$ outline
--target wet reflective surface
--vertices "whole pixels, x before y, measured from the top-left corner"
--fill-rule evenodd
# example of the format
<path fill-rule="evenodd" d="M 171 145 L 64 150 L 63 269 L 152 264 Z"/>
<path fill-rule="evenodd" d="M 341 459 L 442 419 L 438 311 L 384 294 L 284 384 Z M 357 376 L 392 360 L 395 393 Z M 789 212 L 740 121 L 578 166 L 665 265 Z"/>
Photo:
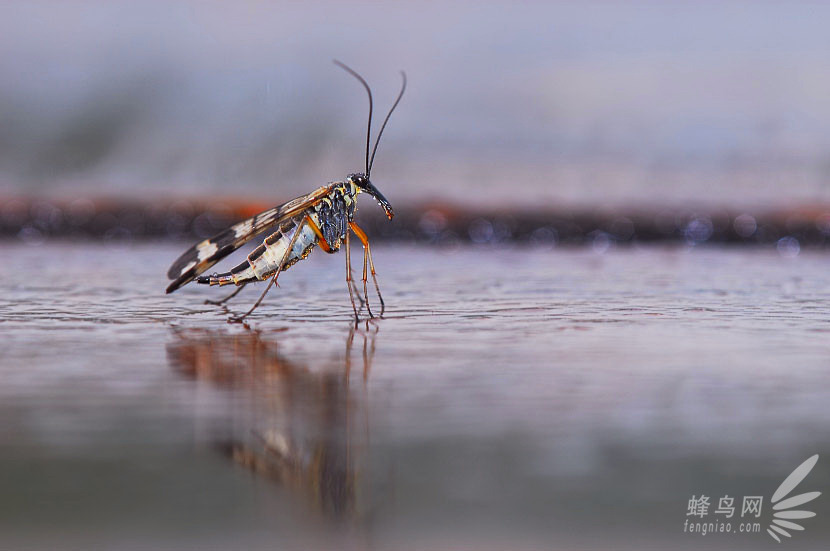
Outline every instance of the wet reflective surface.
<path fill-rule="evenodd" d="M 0 543 L 4 548 L 361 549 L 755 548 L 775 544 L 765 532 L 772 511 L 764 503 L 761 534 L 684 534 L 688 500 L 694 495 L 724 496 L 769 495 L 800 462 L 818 452 L 820 461 L 798 491 L 826 491 L 830 480 L 829 302 L 825 257 L 807 250 L 788 258 L 774 250 L 653 248 L 596 250 L 471 248 L 447 249 L 377 247 L 374 254 L 388 307 L 386 320 L 352 329 L 341 256 L 316 255 L 285 274 L 247 328 L 225 324 L 226 312 L 201 303 L 217 289 L 190 289 L 165 297 L 163 274 L 180 246 L 3 245 L 0 378 Z M 826 548 L 830 510 L 824 495 L 809 505 L 818 515 L 786 544 L 791 549 Z M 231 305 L 233 312 L 248 308 L 260 292 L 246 289 Z"/>

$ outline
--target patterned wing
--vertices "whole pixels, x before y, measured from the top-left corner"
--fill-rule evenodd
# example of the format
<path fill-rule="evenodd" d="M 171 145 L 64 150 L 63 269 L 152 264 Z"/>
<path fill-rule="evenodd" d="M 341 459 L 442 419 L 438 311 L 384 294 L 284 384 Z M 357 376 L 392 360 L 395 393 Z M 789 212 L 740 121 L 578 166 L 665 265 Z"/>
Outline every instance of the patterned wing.
<path fill-rule="evenodd" d="M 216 263 L 243 245 L 257 235 L 278 224 L 283 220 L 294 215 L 314 205 L 328 193 L 330 186 L 323 186 L 313 192 L 258 214 L 251 218 L 238 223 L 190 248 L 173 263 L 167 273 L 169 279 L 174 280 L 167 288 L 166 292 L 170 293 L 193 280 Z"/>

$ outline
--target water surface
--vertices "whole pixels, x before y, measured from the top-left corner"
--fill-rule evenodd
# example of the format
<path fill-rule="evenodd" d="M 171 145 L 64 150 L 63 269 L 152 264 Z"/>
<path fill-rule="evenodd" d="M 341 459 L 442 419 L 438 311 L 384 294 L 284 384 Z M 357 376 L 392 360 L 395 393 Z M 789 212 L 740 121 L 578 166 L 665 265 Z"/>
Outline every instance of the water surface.
<path fill-rule="evenodd" d="M 0 547 L 43 549 L 246 549 L 325 548 L 424 549 L 753 548 L 775 544 L 765 533 L 702 536 L 682 532 L 691 495 L 769 495 L 800 462 L 818 452 L 822 459 L 799 490 L 826 490 L 830 477 L 830 416 L 827 366 L 830 353 L 826 258 L 809 250 L 789 259 L 773 251 L 737 249 L 549 249 L 376 247 L 375 256 L 387 306 L 385 320 L 353 328 L 341 256 L 316 255 L 287 272 L 246 327 L 227 325 L 225 311 L 201 302 L 224 291 L 193 287 L 166 297 L 164 273 L 182 246 L 151 244 L 126 246 L 48 243 L 38 246 L 2 243 L 4 293 L 0 301 L 3 350 L 0 366 Z M 826 548 L 828 510 L 824 496 L 810 504 L 817 515 L 786 546 L 793 549 Z M 243 311 L 257 298 L 261 286 L 238 296 L 230 310 Z M 769 503 L 760 520 L 769 524 Z"/>

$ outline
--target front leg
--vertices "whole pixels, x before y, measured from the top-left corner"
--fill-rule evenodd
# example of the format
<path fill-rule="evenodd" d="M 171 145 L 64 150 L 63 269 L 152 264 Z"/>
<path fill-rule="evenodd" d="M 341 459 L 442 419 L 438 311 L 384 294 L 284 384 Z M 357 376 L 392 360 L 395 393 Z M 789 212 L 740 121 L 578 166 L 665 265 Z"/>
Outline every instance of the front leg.
<path fill-rule="evenodd" d="M 315 234 L 318 240 L 318 243 L 323 251 L 330 254 L 337 252 L 327 241 L 318 225 L 308 215 L 304 218 L 306 222 Z M 350 286 L 350 297 L 353 303 L 355 294 L 360 302 L 360 307 L 357 311 L 356 316 L 363 308 L 365 304 L 368 308 L 368 299 L 364 301 L 364 299 L 358 291 L 357 287 L 352 278 L 351 263 L 347 263 L 348 276 L 347 280 Z"/>
<path fill-rule="evenodd" d="M 363 230 L 354 222 L 349 222 L 349 226 L 361 242 L 364 248 L 364 270 L 363 275 L 364 291 L 366 294 L 366 285 L 367 277 L 366 268 L 367 258 L 373 281 L 381 306 L 380 317 L 382 317 L 385 311 L 385 303 L 380 291 L 373 262 L 368 238 Z M 368 305 L 368 293 L 366 297 Z"/>
<path fill-rule="evenodd" d="M 353 287 L 352 272 L 350 258 L 350 239 L 348 231 L 345 238 L 346 266 L 346 280 L 350 298 L 354 313 L 355 319 L 355 329 L 357 328 L 359 320 L 358 312 L 355 303 L 353 295 Z"/>

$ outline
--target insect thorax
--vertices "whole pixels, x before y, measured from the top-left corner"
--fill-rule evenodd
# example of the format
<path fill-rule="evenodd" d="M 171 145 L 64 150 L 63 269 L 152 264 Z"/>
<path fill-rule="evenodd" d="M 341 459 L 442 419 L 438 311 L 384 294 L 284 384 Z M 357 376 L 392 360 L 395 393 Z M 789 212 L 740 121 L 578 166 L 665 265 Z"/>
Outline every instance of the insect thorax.
<path fill-rule="evenodd" d="M 345 239 L 348 228 L 348 223 L 354 219 L 356 204 L 356 187 L 347 179 L 345 182 L 338 182 L 332 185 L 329 192 L 314 208 L 316 212 L 320 230 L 327 242 L 334 248 L 339 248 L 340 241 Z"/>

